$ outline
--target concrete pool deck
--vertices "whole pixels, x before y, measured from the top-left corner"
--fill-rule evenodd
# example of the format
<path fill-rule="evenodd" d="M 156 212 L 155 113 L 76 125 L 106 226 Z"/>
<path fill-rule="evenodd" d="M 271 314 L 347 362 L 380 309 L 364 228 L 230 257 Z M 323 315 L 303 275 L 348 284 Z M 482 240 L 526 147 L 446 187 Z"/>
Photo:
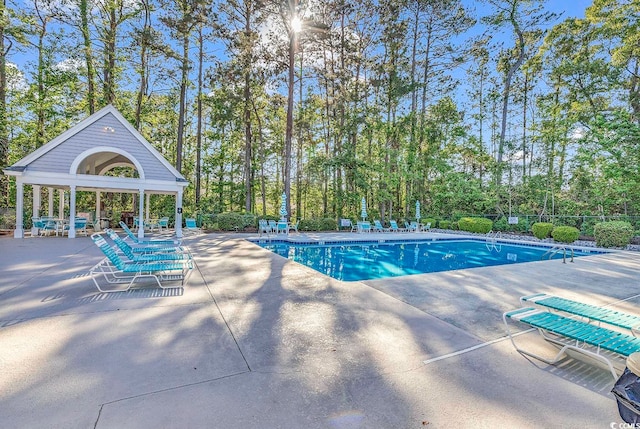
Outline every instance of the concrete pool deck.
<path fill-rule="evenodd" d="M 504 311 L 518 307 L 519 296 L 540 292 L 555 293 L 597 304 L 608 304 L 640 295 L 640 253 L 622 252 L 578 258 L 573 264 L 556 260 L 359 282 L 339 282 L 245 241 L 256 234 L 202 234 L 184 239 L 194 255 L 195 267 L 184 288 L 162 290 L 147 288 L 112 294 L 99 293 L 86 273 L 102 256 L 89 238 L 0 238 L 0 413 L 4 427 L 97 428 L 248 428 L 405 428 L 432 427 L 604 428 L 621 422 L 613 396 L 609 393 L 614 381 L 606 370 L 570 358 L 555 367 L 522 356 L 506 339 L 501 317 Z M 552 355 L 554 350 L 530 332 L 516 338 L 521 345 Z M 640 299 L 633 298 L 616 306 L 640 315 Z M 358 234 L 319 234 L 318 237 L 353 237 Z"/>

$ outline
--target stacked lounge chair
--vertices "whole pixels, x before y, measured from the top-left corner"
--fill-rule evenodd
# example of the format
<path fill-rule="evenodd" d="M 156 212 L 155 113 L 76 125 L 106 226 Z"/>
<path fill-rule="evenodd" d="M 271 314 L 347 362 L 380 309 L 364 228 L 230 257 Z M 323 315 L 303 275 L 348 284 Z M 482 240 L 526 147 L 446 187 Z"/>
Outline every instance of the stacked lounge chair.
<path fill-rule="evenodd" d="M 129 290 L 137 280 L 148 278 L 154 279 L 159 288 L 172 288 L 176 285 L 164 286 L 164 282 L 174 282 L 179 281 L 182 286 L 188 274 L 193 267 L 193 261 L 189 258 L 174 260 L 126 260 L 111 246 L 107 242 L 101 234 L 95 233 L 90 237 L 96 245 L 106 256 L 90 270 L 90 274 L 98 290 L 102 292 L 121 292 Z M 101 278 L 109 284 L 126 284 L 125 288 L 109 289 L 104 289 L 97 280 Z M 153 253 L 150 255 L 168 254 L 170 253 Z"/>
<path fill-rule="evenodd" d="M 575 352 L 605 365 L 616 379 L 618 374 L 614 366 L 620 357 L 625 358 L 631 354 L 640 351 L 640 338 L 634 336 L 640 323 L 640 316 L 625 313 L 608 308 L 543 294 L 521 297 L 521 302 L 536 305 L 505 312 L 503 318 L 508 335 L 513 345 L 519 352 L 550 364 L 555 364 L 569 352 Z M 556 356 L 550 359 L 525 350 L 517 346 L 509 329 L 508 320 L 516 321 L 537 329 L 544 339 L 559 346 L 560 349 Z"/>
<path fill-rule="evenodd" d="M 181 245 L 181 240 L 176 238 L 177 239 L 139 239 L 123 221 L 118 222 L 123 229 L 123 230 L 131 241 L 137 244 L 163 244 L 177 246 Z"/>

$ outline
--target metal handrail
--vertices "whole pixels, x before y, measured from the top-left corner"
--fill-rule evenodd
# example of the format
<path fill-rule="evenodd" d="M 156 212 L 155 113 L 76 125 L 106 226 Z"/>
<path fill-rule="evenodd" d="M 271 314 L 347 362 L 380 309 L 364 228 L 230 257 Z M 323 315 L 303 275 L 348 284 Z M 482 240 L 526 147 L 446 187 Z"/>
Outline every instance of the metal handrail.
<path fill-rule="evenodd" d="M 494 249 L 498 252 L 502 251 L 501 250 L 501 245 L 499 249 L 498 247 L 497 240 L 501 237 L 501 233 L 500 231 L 496 231 L 496 232 L 491 231 L 486 234 L 486 246 L 488 250 L 490 250 Z"/>
<path fill-rule="evenodd" d="M 570 250 L 570 262 L 573 263 L 574 261 L 574 249 L 572 248 L 567 249 L 567 247 L 565 246 L 560 245 L 556 245 L 543 254 L 540 259 L 544 259 L 546 255 L 549 255 L 548 259 L 550 260 L 555 255 L 562 250 L 563 254 L 563 263 L 567 264 L 566 263 L 567 255 L 567 250 Z"/>

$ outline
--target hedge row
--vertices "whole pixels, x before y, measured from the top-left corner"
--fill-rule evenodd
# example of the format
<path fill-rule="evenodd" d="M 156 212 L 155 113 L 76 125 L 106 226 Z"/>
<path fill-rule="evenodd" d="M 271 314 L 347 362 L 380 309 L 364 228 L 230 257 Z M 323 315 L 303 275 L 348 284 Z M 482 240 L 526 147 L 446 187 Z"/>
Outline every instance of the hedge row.
<path fill-rule="evenodd" d="M 508 224 L 504 216 L 494 223 L 490 219 L 482 218 L 463 217 L 456 222 L 445 220 L 438 221 L 434 218 L 425 218 L 421 220 L 423 224 L 430 223 L 432 228 L 455 229 L 476 233 L 487 233 L 493 230 L 500 231 L 510 230 L 524 231 L 528 230 L 528 226 L 520 225 L 516 226 Z M 629 222 L 623 221 L 600 222 L 593 225 L 594 236 L 598 247 L 624 247 L 628 245 L 635 234 L 634 228 Z M 257 216 L 253 214 L 247 214 L 228 212 L 214 215 L 203 216 L 203 228 L 225 231 L 242 231 L 248 227 L 257 227 L 258 219 L 279 220 L 274 216 Z M 556 242 L 571 243 L 579 238 L 580 232 L 577 228 L 570 226 L 555 226 L 551 223 L 536 222 L 530 228 L 536 238 L 543 240 L 552 237 Z M 337 221 L 332 218 L 313 218 L 300 220 L 298 228 L 301 231 L 337 231 Z"/>

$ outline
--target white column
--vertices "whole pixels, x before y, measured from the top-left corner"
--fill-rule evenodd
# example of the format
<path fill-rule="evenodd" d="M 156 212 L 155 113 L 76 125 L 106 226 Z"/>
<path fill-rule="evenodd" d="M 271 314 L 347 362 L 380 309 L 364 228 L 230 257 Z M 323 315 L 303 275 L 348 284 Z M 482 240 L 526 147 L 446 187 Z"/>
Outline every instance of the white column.
<path fill-rule="evenodd" d="M 145 217 L 146 221 L 149 221 L 150 217 L 150 194 L 147 194 L 146 197 L 146 208 Z"/>
<path fill-rule="evenodd" d="M 70 214 L 69 225 L 68 238 L 75 238 L 76 234 L 75 228 L 76 206 L 76 186 L 72 185 L 70 189 Z"/>
<path fill-rule="evenodd" d="M 100 214 L 101 198 L 101 192 L 97 190 L 96 195 L 95 220 L 94 227 L 94 229 L 96 232 L 101 230 L 101 218 Z"/>
<path fill-rule="evenodd" d="M 38 185 L 32 185 L 33 202 L 32 213 L 32 217 L 40 217 L 41 199 L 41 187 Z M 38 228 L 32 225 L 31 231 L 31 235 L 34 236 L 38 234 Z"/>
<path fill-rule="evenodd" d="M 50 187 L 48 189 L 48 216 L 53 217 L 54 215 L 54 188 Z"/>
<path fill-rule="evenodd" d="M 64 209 L 65 205 L 64 196 L 64 191 L 63 189 L 59 189 L 59 197 L 58 214 L 58 218 L 60 219 L 64 219 Z"/>
<path fill-rule="evenodd" d="M 143 216 L 144 210 L 144 191 L 145 190 L 141 189 L 139 194 L 139 198 L 138 221 L 138 237 L 140 238 L 144 238 L 144 220 Z"/>
<path fill-rule="evenodd" d="M 176 204 L 175 223 L 175 227 L 176 235 L 179 239 L 183 237 L 182 228 L 182 207 L 183 191 L 181 188 L 176 195 Z"/>
<path fill-rule="evenodd" d="M 14 238 L 24 238 L 23 220 L 24 200 L 24 186 L 21 180 L 18 177 L 16 185 L 16 228 L 14 231 Z"/>

